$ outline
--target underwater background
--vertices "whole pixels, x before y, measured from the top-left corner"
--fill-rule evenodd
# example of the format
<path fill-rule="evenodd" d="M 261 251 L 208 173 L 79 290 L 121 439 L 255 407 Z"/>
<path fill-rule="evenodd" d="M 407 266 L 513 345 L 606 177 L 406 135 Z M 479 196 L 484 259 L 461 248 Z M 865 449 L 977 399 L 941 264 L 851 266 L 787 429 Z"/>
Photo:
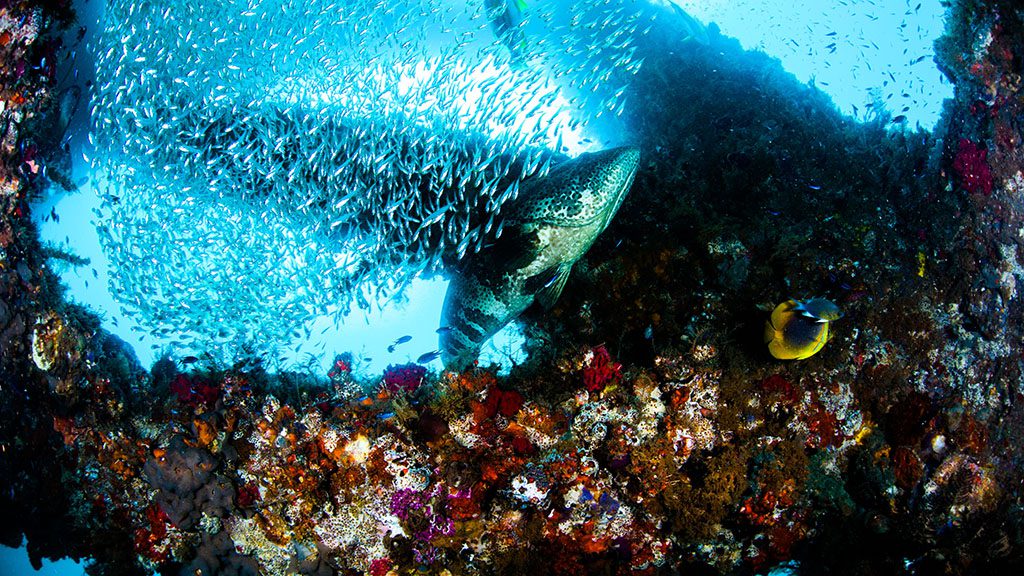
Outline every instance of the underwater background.
<path fill-rule="evenodd" d="M 322 371 L 329 368 L 328 345 L 338 349 L 351 349 L 359 355 L 368 372 L 380 372 L 389 362 L 414 360 L 435 336 L 429 326 L 440 326 L 440 301 L 446 289 L 434 263 L 419 263 L 410 270 L 404 265 L 400 271 L 389 270 L 393 263 L 366 266 L 375 274 L 400 282 L 409 282 L 408 274 L 413 271 L 421 281 L 414 282 L 408 292 L 401 292 L 394 287 L 378 286 L 380 279 L 373 279 L 375 296 L 344 293 L 350 298 L 361 298 L 361 307 L 372 314 L 381 306 L 386 307 L 395 294 L 405 304 L 404 313 L 376 314 L 362 323 L 350 316 L 344 329 L 338 329 L 342 315 L 347 309 L 345 299 L 336 297 L 329 278 L 345 263 L 337 262 L 344 250 L 335 247 L 313 257 L 311 263 L 300 253 L 315 250 L 317 241 L 330 242 L 326 239 L 308 239 L 303 247 L 295 236 L 315 237 L 323 222 L 278 222 L 283 218 L 293 218 L 290 206 L 299 206 L 301 211 L 311 211 L 310 199 L 295 199 L 303 194 L 294 187 L 295 175 L 285 175 L 282 206 L 265 206 L 257 213 L 235 213 L 235 218 L 249 217 L 269 226 L 259 234 L 250 231 L 250 238 L 225 238 L 218 226 L 217 214 L 194 207 L 203 197 L 191 192 L 200 186 L 181 185 L 186 208 L 176 205 L 168 208 L 177 220 L 193 218 L 200 221 L 184 221 L 171 231 L 147 231 L 146 226 L 159 219 L 146 211 L 147 224 L 139 224 L 129 233 L 126 215 L 142 212 L 136 206 L 146 206 L 150 198 L 141 196 L 132 206 L 107 206 L 113 213 L 103 213 L 97 222 L 101 233 L 130 235 L 150 257 L 144 262 L 130 254 L 122 254 L 127 238 L 120 241 L 104 240 L 107 251 L 100 248 L 101 238 L 93 224 L 72 225 L 66 212 L 62 222 L 48 217 L 55 208 L 48 201 L 36 210 L 43 240 L 58 244 L 71 242 L 79 254 L 90 258 L 90 266 L 67 267 L 63 278 L 78 301 L 108 312 L 105 328 L 134 345 L 143 365 L 151 364 L 163 350 L 171 349 L 184 356 L 200 352 L 187 346 L 190 338 L 207 335 L 220 345 L 230 344 L 236 329 L 214 318 L 230 317 L 246 325 L 239 340 L 249 346 L 253 345 L 252 333 L 260 332 L 260 346 L 273 348 L 281 364 L 308 364 L 316 357 Z M 758 49 L 785 59 L 785 68 L 803 82 L 813 82 L 829 95 L 842 112 L 861 118 L 874 117 L 874 105 L 884 106 L 879 113 L 903 116 L 909 126 L 919 125 L 927 130 L 937 122 L 943 100 L 951 95 L 952 87 L 935 67 L 921 65 L 932 52 L 931 44 L 942 30 L 942 7 L 936 3 L 924 8 L 884 9 L 869 3 L 849 7 L 840 3 L 822 7 L 821 12 L 807 18 L 781 12 L 767 1 L 745 5 L 703 3 L 677 4 L 696 16 L 717 24 L 724 21 L 734 36 L 741 39 L 747 48 Z M 574 107 L 566 104 L 523 107 L 523 100 L 534 97 L 530 82 L 545 82 L 577 62 L 551 62 L 553 56 L 542 52 L 543 46 L 533 49 L 540 53 L 528 71 L 491 66 L 491 60 L 506 58 L 507 51 L 490 30 L 478 31 L 479 23 L 471 26 L 462 21 L 467 30 L 458 31 L 459 38 L 471 33 L 482 36 L 475 51 L 464 42 L 455 41 L 446 46 L 439 40 L 428 40 L 412 33 L 397 35 L 404 46 L 402 57 L 408 61 L 405 66 L 440 58 L 447 51 L 458 55 L 465 62 L 457 69 L 436 71 L 430 76 L 421 70 L 422 80 L 414 87 L 406 69 L 391 70 L 391 78 L 379 78 L 371 93 L 386 93 L 395 87 L 412 92 L 406 97 L 417 107 L 424 101 L 432 103 L 430 111 L 418 110 L 405 114 L 420 124 L 439 123 L 447 129 L 440 133 L 457 143 L 465 137 L 461 134 L 448 134 L 453 126 L 473 125 L 478 132 L 495 133 L 494 116 L 502 116 L 519 138 L 532 138 L 541 146 L 551 150 L 559 142 L 573 155 L 627 141 L 631 138 L 622 127 L 593 117 L 597 111 L 573 112 Z M 364 69 L 349 62 L 347 68 L 324 70 L 320 62 L 329 56 L 338 61 L 345 61 L 334 46 L 348 43 L 348 38 L 336 30 L 323 33 L 331 42 L 320 41 L 320 49 L 296 49 L 292 40 L 279 56 L 291 66 L 315 66 L 316 70 L 283 70 L 261 72 L 262 66 L 231 64 L 225 71 L 216 57 L 207 57 L 218 70 L 203 80 L 217 90 L 260 90 L 260 101 L 276 102 L 277 96 L 265 93 L 265 83 L 251 76 L 263 73 L 284 84 L 292 80 L 287 89 L 298 93 L 296 86 L 301 81 L 306 98 L 333 103 L 321 106 L 321 110 L 338 108 L 338 115 L 356 115 L 363 104 L 340 103 L 344 96 L 331 96 L 326 89 L 308 85 L 313 82 L 335 86 L 350 86 L 353 80 L 345 75 L 363 76 Z M 393 19 L 401 19 L 422 32 L 445 28 L 437 21 L 446 17 L 455 18 L 456 11 L 468 9 L 466 5 L 429 3 L 427 7 L 410 6 L 380 22 L 362 22 L 357 25 L 368 39 L 363 42 L 372 46 L 401 26 L 393 24 Z M 438 118 L 434 108 L 448 108 L 434 104 L 439 91 L 449 90 L 452 82 L 487 86 L 492 99 L 484 104 L 463 103 L 464 108 L 448 112 L 451 118 Z M 63 210 L 93 219 L 95 210 L 103 210 L 102 195 L 94 188 L 105 174 L 102 163 L 94 161 L 95 171 L 83 170 L 78 179 L 87 193 L 76 197 L 62 196 L 61 201 L 71 204 Z M 93 109 L 77 111 L 76 123 L 68 128 L 68 141 L 85 157 L 99 153 L 90 143 L 113 129 L 98 125 L 89 133 L 89 122 L 115 124 L 114 120 L 88 117 L 87 112 L 101 113 L 104 105 L 99 102 Z M 277 33 L 285 36 L 294 35 L 294 25 L 329 27 L 333 19 L 342 19 L 344 15 L 304 8 L 300 11 L 286 5 L 261 4 L 263 13 L 271 6 L 284 12 L 291 11 L 296 21 L 279 23 Z M 424 318 L 415 338 L 421 348 L 415 353 L 386 358 L 380 351 L 387 347 L 376 340 L 389 331 L 396 339 L 421 323 L 413 319 Z M 250 58 L 277 52 L 268 46 L 250 47 L 252 32 L 241 28 L 225 41 L 223 31 L 209 41 L 232 46 L 224 51 L 248 53 Z M 173 290 L 175 283 L 189 288 L 193 302 L 177 302 L 177 311 L 162 309 L 160 313 L 138 310 L 140 301 L 155 306 L 161 301 L 151 293 Z M 489 360 L 508 363 L 507 358 L 521 341 L 512 325 L 488 348 Z M 212 291 L 219 291 L 225 280 L 202 278 L 203 268 L 234 273 L 235 292 L 211 298 L 206 286 L 220 282 Z M 153 286 L 134 278 L 123 278 L 116 272 L 110 277 L 109 258 L 131 262 L 136 274 L 160 278 L 161 286 Z M 174 90 L 180 83 L 169 80 L 150 88 L 154 93 L 123 95 L 122 98 L 142 99 L 153 107 L 154 99 L 167 97 L 161 92 Z M 394 214 L 396 201 L 373 197 L 373 193 L 362 193 L 362 206 L 352 211 L 367 210 L 376 205 L 389 214 Z M 178 245 L 189 248 L 189 252 L 176 248 L 175 254 L 160 255 L 144 247 L 159 243 L 172 233 Z M 218 16 L 211 7 L 205 19 L 222 20 L 217 28 L 227 29 L 251 17 L 232 12 Z M 181 50 L 179 34 L 164 34 L 168 46 L 151 45 L 153 51 L 173 54 Z M 630 63 L 590 62 L 595 59 L 580 57 L 583 66 L 591 67 L 586 72 L 594 76 L 602 65 L 612 69 L 627 67 Z M 125 58 L 120 54 L 107 72 L 116 75 L 115 84 L 134 73 L 121 62 Z M 275 299 L 294 300 L 302 304 L 285 302 L 282 306 L 293 311 L 290 317 L 280 318 L 280 308 L 271 314 L 271 307 L 258 305 Z M 192 13 L 165 19 L 161 13 L 162 26 L 175 29 L 191 28 L 178 19 L 196 18 Z M 604 88 L 606 98 L 618 96 L 617 100 L 629 96 L 623 92 L 628 79 L 623 78 L 612 89 Z M 104 17 L 102 3 L 86 4 L 88 17 L 97 20 Z M 357 5 L 348 8 L 354 17 L 366 16 L 365 12 L 375 12 L 375 4 Z M 239 257 L 254 261 L 263 261 L 263 269 L 251 266 L 245 273 L 237 270 Z M 327 180 L 336 187 L 347 184 L 343 177 L 352 177 L 346 166 L 344 174 L 330 174 Z M 278 258 L 267 253 L 281 250 L 296 254 L 293 261 L 277 262 Z M 375 240 L 378 249 L 393 257 L 395 252 L 405 254 L 405 247 L 397 251 Z M 476 20 L 483 20 L 484 4 L 471 4 Z M 149 42 L 162 35 L 157 28 L 140 34 Z M 372 109 L 361 113 L 366 117 L 385 116 L 388 110 Z M 318 194 L 325 194 L 323 178 L 310 182 Z M 235 171 L 259 171 L 267 168 L 260 166 L 234 166 Z M 521 149 L 522 143 L 515 141 L 506 143 L 498 138 L 499 145 Z M 678 40 L 683 45 L 700 42 L 685 39 L 687 31 L 682 30 Z M 589 130 L 564 128 L 570 122 L 576 128 L 582 121 L 590 125 Z M 136 144 L 149 150 L 160 146 L 155 142 L 145 141 Z M 197 77 L 197 70 L 191 68 L 178 74 L 182 77 Z M 338 282 L 360 283 L 360 275 L 354 274 Z M 319 142 L 326 130 L 321 128 L 308 137 Z M 88 49 L 91 34 L 88 30 L 79 50 Z M 118 21 L 105 36 L 114 36 L 123 25 Z M 161 126 L 159 132 L 167 136 L 176 133 L 168 126 Z M 839 23 L 849 28 L 844 34 L 845 42 L 839 39 Z M 445 233 L 453 238 L 465 230 L 454 230 L 449 226 Z M 327 226 L 333 226 L 344 214 L 333 214 Z M 293 295 L 298 287 L 309 288 L 299 299 Z M 223 199 L 224 194 L 216 189 L 203 192 Z M 267 142 L 253 141 L 247 145 L 257 150 Z M 115 282 L 107 291 L 96 290 L 96 284 L 106 285 Z M 152 194 L 159 195 L 167 186 L 158 184 Z M 234 95 L 230 98 L 236 108 L 242 96 Z M 273 137 L 282 140 L 290 136 L 285 133 L 274 133 Z M 437 200 L 422 210 L 447 204 Z M 230 157 L 250 158 L 250 154 L 236 153 Z M 266 276 L 277 274 L 277 283 L 271 283 Z M 137 315 L 146 314 L 147 322 L 138 322 Z M 255 107 L 254 98 L 246 98 L 248 107 Z M 122 43 L 123 37 L 108 39 L 114 44 Z M 252 244 L 260 246 L 266 253 L 256 253 Z M 200 38 L 201 31 L 193 29 L 191 37 Z M 283 162 L 281 158 L 269 158 L 266 163 Z M 307 156 L 306 162 L 312 164 L 320 159 Z M 614 52 L 628 53 L 628 48 L 615 48 Z M 439 97 L 454 100 L 458 96 L 447 94 Z M 217 262 L 215 258 L 231 259 L 231 263 Z M 770 21 L 776 29 L 758 24 Z M 213 96 L 214 101 L 223 101 L 226 96 Z M 227 347 L 236 354 L 240 345 Z M 123 137 L 124 130 L 117 124 L 119 137 Z M 203 110 L 204 114 L 217 115 L 214 110 Z M 199 178 L 215 179 L 209 172 Z M 586 37 L 573 40 L 582 43 L 590 40 Z M 466 222 L 454 222 L 464 228 L 470 225 Z M 120 310 L 126 304 L 134 313 Z M 375 49 L 368 58 L 380 57 Z M 231 182 L 228 186 L 245 186 L 239 182 Z M 141 22 L 153 19 L 139 15 Z M 798 27 L 792 23 L 799 19 L 803 24 Z M 136 63 L 143 69 L 146 59 Z M 224 79 L 224 73 L 238 77 Z M 558 94 L 560 98 L 579 96 Z M 260 314 L 270 314 L 272 318 L 262 318 Z M 593 81 L 585 76 L 579 82 Z M 183 262 L 185 253 L 193 255 Z M 434 227 L 445 223 L 438 219 Z M 384 236 L 386 231 L 373 231 Z M 463 68 L 475 68 L 471 73 Z M 144 89 L 132 86 L 137 92 Z"/>
<path fill-rule="evenodd" d="M 773 2 L 480 0 L 463 2 L 193 1 L 21 2 L 0 2 L 3 145 L 0 239 L 0 516 L 0 573 L 125 574 L 916 573 L 988 573 L 1021 565 L 1021 307 L 1015 285 L 1021 276 L 1021 9 L 1015 2 L 838 0 L 794 7 Z"/>

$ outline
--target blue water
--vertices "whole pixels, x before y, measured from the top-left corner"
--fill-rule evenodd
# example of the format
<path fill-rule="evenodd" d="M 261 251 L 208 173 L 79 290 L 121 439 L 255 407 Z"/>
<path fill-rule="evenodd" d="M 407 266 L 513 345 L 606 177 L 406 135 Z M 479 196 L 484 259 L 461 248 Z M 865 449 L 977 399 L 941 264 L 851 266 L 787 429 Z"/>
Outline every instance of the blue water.
<path fill-rule="evenodd" d="M 84 574 L 83 565 L 67 559 L 55 562 L 44 561 L 41 570 L 37 571 L 32 568 L 25 548 L 12 548 L 0 545 L 0 576 L 17 576 L 27 574 L 33 574 L 39 576 L 67 576 Z"/>
<path fill-rule="evenodd" d="M 939 119 L 943 100 L 953 96 L 952 86 L 933 63 L 933 43 L 943 30 L 944 8 L 939 0 L 824 0 L 813 2 L 789 2 L 774 0 L 677 0 L 677 4 L 705 22 L 717 22 L 724 34 L 739 39 L 744 48 L 762 51 L 779 59 L 786 70 L 802 81 L 812 83 L 830 96 L 841 111 L 862 120 L 871 118 L 871 105 L 879 101 L 893 116 L 906 115 L 908 125 L 931 129 Z"/>
<path fill-rule="evenodd" d="M 942 30 L 940 2 L 877 2 L 868 0 L 817 2 L 813 10 L 783 2 L 756 1 L 746 2 L 681 0 L 677 3 L 703 22 L 714 22 L 725 35 L 737 37 L 745 48 L 763 51 L 775 57 L 800 80 L 810 82 L 830 95 L 840 110 L 861 119 L 869 118 L 878 103 L 894 116 L 905 115 L 909 125 L 934 126 L 944 98 L 951 97 L 951 89 L 932 62 L 932 42 Z M 358 310 L 338 324 L 336 314 L 311 317 L 298 338 L 280 342 L 279 355 L 286 364 L 325 371 L 333 353 L 348 350 L 362 360 L 358 368 L 365 374 L 377 373 L 389 364 L 409 361 L 436 347 L 436 330 L 446 283 L 437 275 L 415 282 L 398 300 L 384 303 L 382 309 Z M 166 349 L 180 356 L 199 352 L 189 345 L 170 346 L 166 337 L 157 337 L 134 307 L 115 295 L 125 288 L 111 283 L 109 256 L 101 249 L 96 230 L 96 211 L 101 208 L 88 163 L 84 159 L 88 119 L 83 113 L 72 133 L 77 146 L 74 179 L 85 184 L 79 194 L 61 196 L 35 211 L 40 218 L 54 209 L 61 221 L 41 223 L 43 240 L 70 245 L 75 252 L 92 259 L 91 265 L 62 272 L 72 298 L 104 313 L 106 328 L 134 346 L 143 364 L 148 366 Z M 518 347 L 516 331 L 513 326 L 486 359 L 508 364 Z M 414 339 L 389 355 L 386 345 L 404 334 Z M 567 141 L 567 147 L 583 150 L 582 140 L 593 141 L 594 134 L 578 133 L 576 142 Z M 95 15 L 96 3 L 91 1 L 86 18 Z M 100 27 L 89 26 L 91 35 Z"/>
<path fill-rule="evenodd" d="M 724 35 L 738 38 L 745 48 L 762 51 L 780 60 L 785 69 L 828 94 L 842 112 L 866 121 L 883 108 L 893 116 L 906 116 L 908 126 L 933 127 L 939 118 L 943 100 L 952 96 L 952 89 L 932 62 L 932 42 L 941 34 L 943 10 L 939 0 L 821 0 L 812 4 L 776 1 L 680 0 L 676 3 L 705 24 L 714 22 Z M 89 120 L 84 107 L 71 131 L 75 160 L 74 180 L 84 183 L 77 194 L 54 196 L 35 209 L 43 240 L 66 246 L 92 261 L 88 266 L 62 270 L 61 277 L 69 289 L 69 297 L 103 313 L 104 327 L 133 345 L 143 365 L 149 366 L 164 350 L 183 355 L 200 351 L 189 344 L 172 347 L 167 338 L 154 335 L 143 314 L 118 296 L 109 256 L 102 247 L 95 223 L 104 219 L 92 169 L 84 157 L 91 153 L 88 143 Z M 443 277 L 436 275 L 415 280 L 396 300 L 371 303 L 370 311 L 356 310 L 339 323 L 336 314 L 314 314 L 305 326 L 304 335 L 280 344 L 281 365 L 325 373 L 334 353 L 351 350 L 358 360 L 357 369 L 364 375 L 376 374 L 389 364 L 408 362 L 436 347 L 441 305 L 447 284 Z M 495 361 L 507 367 L 521 359 L 521 338 L 514 324 L 493 342 L 482 361 Z M 16 550 L 1 549 L 0 574 L 23 574 L 31 568 Z M 574 131 L 563 143 L 569 153 L 581 151 L 608 134 Z M 101 26 L 91 20 L 99 18 L 97 1 L 91 1 L 80 9 L 92 41 Z M 47 565 L 45 574 L 79 574 L 82 569 L 71 562 Z M 405 334 L 413 338 L 389 353 L 388 345 Z M 441 8 L 461 7 L 459 2 L 434 2 Z M 60 224 L 42 219 L 52 211 L 60 217 Z M 536 0 L 531 6 L 543 5 L 544 0 Z M 440 369 L 439 361 L 430 367 Z"/>

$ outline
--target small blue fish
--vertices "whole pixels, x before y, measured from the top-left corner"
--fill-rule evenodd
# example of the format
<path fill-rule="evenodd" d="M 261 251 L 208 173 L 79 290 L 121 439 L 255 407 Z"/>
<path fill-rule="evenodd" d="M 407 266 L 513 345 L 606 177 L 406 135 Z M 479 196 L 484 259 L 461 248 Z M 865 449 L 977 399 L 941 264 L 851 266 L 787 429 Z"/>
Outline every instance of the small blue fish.
<path fill-rule="evenodd" d="M 412 336 L 408 335 L 404 335 L 395 340 L 392 344 L 388 346 L 388 352 L 393 353 L 398 346 L 407 342 L 411 341 Z"/>
<path fill-rule="evenodd" d="M 417 358 L 416 363 L 421 364 L 425 364 L 433 361 L 438 358 L 441 354 L 441 350 L 433 350 L 435 351 L 428 352 L 421 355 Z"/>

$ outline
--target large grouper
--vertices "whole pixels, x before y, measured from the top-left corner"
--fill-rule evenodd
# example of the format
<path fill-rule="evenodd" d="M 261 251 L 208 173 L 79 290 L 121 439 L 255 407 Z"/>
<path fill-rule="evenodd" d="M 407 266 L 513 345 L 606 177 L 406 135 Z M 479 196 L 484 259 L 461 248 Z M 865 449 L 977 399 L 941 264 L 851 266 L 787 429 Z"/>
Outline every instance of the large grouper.
<path fill-rule="evenodd" d="M 524 182 L 520 195 L 508 208 L 503 234 L 489 247 L 467 260 L 461 268 L 453 272 L 443 305 L 440 335 L 440 348 L 445 369 L 460 370 L 472 364 L 486 341 L 535 302 L 549 309 L 560 295 L 573 265 L 590 247 L 613 218 L 632 184 L 639 165 L 640 153 L 636 147 L 620 147 L 579 156 L 556 167 L 546 177 Z"/>

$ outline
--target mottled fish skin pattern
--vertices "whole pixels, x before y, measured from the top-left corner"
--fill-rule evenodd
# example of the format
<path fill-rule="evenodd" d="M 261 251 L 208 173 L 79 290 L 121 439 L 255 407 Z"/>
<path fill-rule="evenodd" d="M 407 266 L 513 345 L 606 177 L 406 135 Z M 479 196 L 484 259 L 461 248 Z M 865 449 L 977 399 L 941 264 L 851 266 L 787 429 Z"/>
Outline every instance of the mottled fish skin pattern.
<path fill-rule="evenodd" d="M 589 248 L 615 215 L 632 184 L 639 164 L 640 154 L 636 147 L 622 147 L 599 152 L 586 154 L 562 164 L 540 181 L 525 183 L 520 196 L 509 208 L 504 234 L 491 249 L 482 251 L 452 276 L 442 311 L 442 326 L 450 327 L 439 336 L 445 369 L 461 370 L 473 363 L 487 340 L 530 306 L 541 291 L 553 288 L 555 298 L 561 285 L 551 271 L 567 275 L 570 268 Z"/>

